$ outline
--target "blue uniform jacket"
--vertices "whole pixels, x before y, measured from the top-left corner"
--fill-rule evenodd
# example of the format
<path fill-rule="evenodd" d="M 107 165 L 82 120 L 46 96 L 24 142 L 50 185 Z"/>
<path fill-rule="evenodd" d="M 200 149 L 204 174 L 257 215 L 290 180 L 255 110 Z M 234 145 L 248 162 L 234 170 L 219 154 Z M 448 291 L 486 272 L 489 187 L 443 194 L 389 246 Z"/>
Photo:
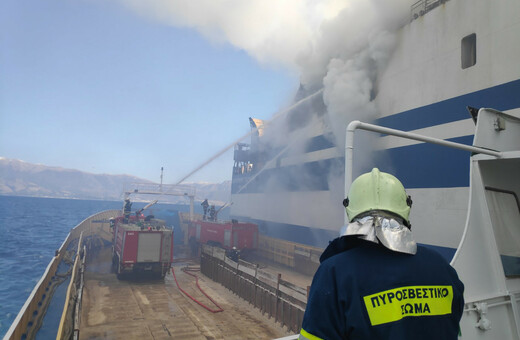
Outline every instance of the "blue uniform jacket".
<path fill-rule="evenodd" d="M 321 264 L 313 279 L 300 335 L 300 339 L 434 339 L 457 339 L 464 304 L 463 295 L 464 287 L 453 267 L 438 253 L 420 245 L 415 256 L 391 251 L 381 245 L 350 236 L 343 236 L 331 242 L 320 258 Z"/>

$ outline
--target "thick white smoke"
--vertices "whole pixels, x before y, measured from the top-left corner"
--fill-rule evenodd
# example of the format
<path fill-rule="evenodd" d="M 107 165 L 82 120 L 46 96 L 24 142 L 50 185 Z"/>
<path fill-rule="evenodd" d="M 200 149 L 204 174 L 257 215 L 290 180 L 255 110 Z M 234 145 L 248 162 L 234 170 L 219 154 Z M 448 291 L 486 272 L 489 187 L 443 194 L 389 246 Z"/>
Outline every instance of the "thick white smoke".
<path fill-rule="evenodd" d="M 279 64 L 290 67 L 295 67 L 296 56 L 311 43 L 322 22 L 331 19 L 347 5 L 344 1 L 332 0 L 323 1 L 277 0 L 170 0 L 120 0 L 122 4 L 129 6 L 139 12 L 170 25 L 193 28 L 212 41 L 217 42 L 225 42 L 244 50 L 262 63 Z"/>
<path fill-rule="evenodd" d="M 386 31 L 377 32 L 376 36 L 369 40 L 363 49 L 348 58 L 334 58 L 329 61 L 326 74 L 323 79 L 324 93 L 324 101 L 327 108 L 327 118 L 336 138 L 336 145 L 341 146 L 345 138 L 345 128 L 349 121 L 355 119 L 370 120 L 377 114 L 377 108 L 373 100 L 376 93 L 375 84 L 378 71 L 384 68 L 393 48 L 395 39 L 393 35 Z"/>
<path fill-rule="evenodd" d="M 275 67 L 285 67 L 299 72 L 301 85 L 295 101 L 320 90 L 322 98 L 314 98 L 282 117 L 278 117 L 265 132 L 264 142 L 269 143 L 272 150 L 277 150 L 289 157 L 284 160 L 290 165 L 292 160 L 305 160 L 307 133 L 315 132 L 317 126 L 325 126 L 324 132 L 331 129 L 338 156 L 343 150 L 345 129 L 348 122 L 354 119 L 369 120 L 377 114 L 377 108 L 374 98 L 377 93 L 377 77 L 383 71 L 395 45 L 395 32 L 410 18 L 410 7 L 415 0 L 214 0 L 116 0 L 140 13 L 167 24 L 195 29 L 214 43 L 227 43 L 245 51 L 261 63 Z M 285 174 L 286 180 L 269 178 L 263 186 L 265 190 L 292 185 L 296 182 L 310 185 L 311 191 L 321 187 L 320 177 L 328 180 L 329 191 L 322 191 L 321 201 L 307 202 L 305 193 L 292 197 L 289 203 L 283 200 L 283 193 L 277 198 L 283 201 L 260 202 L 256 208 L 257 218 L 284 222 L 284 215 L 297 216 L 296 224 L 328 229 L 339 228 L 342 222 L 344 211 L 340 208 L 343 197 L 343 180 L 342 165 L 335 164 L 325 173 L 315 174 L 297 170 Z M 277 159 L 272 159 L 261 171 L 277 165 Z M 314 210 L 300 207 L 312 206 Z M 296 223 L 292 219 L 286 223 Z"/>
<path fill-rule="evenodd" d="M 376 109 L 372 101 L 377 72 L 381 71 L 392 50 L 393 42 L 392 32 L 409 17 L 411 0 L 219 0 L 117 0 L 142 14 L 170 25 L 193 28 L 215 43 L 228 43 L 245 51 L 260 62 L 273 66 L 287 67 L 300 72 L 302 85 L 310 92 L 324 87 L 324 100 L 327 107 L 331 126 L 344 126 L 344 121 L 374 114 Z M 338 139 L 343 135 L 335 130 Z"/>

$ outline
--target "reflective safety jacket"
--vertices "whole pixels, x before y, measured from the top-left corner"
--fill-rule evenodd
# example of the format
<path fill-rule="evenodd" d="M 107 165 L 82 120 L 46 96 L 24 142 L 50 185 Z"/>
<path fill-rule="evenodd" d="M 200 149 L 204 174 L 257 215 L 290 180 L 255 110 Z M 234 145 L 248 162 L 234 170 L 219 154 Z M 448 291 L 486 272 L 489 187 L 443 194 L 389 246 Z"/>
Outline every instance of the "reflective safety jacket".
<path fill-rule="evenodd" d="M 320 258 L 321 264 L 313 278 L 299 340 L 330 339 L 441 339 L 445 340 L 457 339 L 459 332 L 459 324 L 464 306 L 463 293 L 464 287 L 455 270 L 439 253 L 419 245 L 415 255 L 394 252 L 381 245 L 350 236 L 344 236 L 331 242 Z"/>

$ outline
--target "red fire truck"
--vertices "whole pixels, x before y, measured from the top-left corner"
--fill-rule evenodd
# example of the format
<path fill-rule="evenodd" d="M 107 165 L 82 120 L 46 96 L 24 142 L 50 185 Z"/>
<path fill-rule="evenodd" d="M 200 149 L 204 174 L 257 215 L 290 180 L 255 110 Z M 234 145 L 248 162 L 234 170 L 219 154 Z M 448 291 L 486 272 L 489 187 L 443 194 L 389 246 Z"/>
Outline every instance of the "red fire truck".
<path fill-rule="evenodd" d="M 191 223 L 188 230 L 188 237 L 190 244 L 197 243 L 219 246 L 227 250 L 235 248 L 239 251 L 256 249 L 258 245 L 258 227 L 256 224 L 250 223 L 239 222 L 235 220 L 231 221 L 217 221 L 199 220 Z"/>
<path fill-rule="evenodd" d="M 119 278 L 128 273 L 140 273 L 147 272 L 159 277 L 164 278 L 170 267 L 173 259 L 173 231 L 165 226 L 165 221 L 147 217 L 146 219 L 141 213 L 136 213 L 135 215 L 118 217 L 112 221 L 113 235 L 113 260 L 114 270 Z"/>
<path fill-rule="evenodd" d="M 173 259 L 173 229 L 166 227 L 165 221 L 156 219 L 152 215 L 144 216 L 143 212 L 161 200 L 161 203 L 170 203 L 173 196 L 189 198 L 191 215 L 193 215 L 193 203 L 195 195 L 195 189 L 189 186 L 171 185 L 162 184 L 162 167 L 161 170 L 161 184 L 147 183 L 131 183 L 124 192 L 124 201 L 121 215 L 110 222 L 113 230 L 113 260 L 114 270 L 120 278 L 128 273 L 150 273 L 163 278 L 169 270 Z M 132 212 L 131 196 L 135 202 L 145 202 L 155 198 L 154 200 L 142 208 Z"/>

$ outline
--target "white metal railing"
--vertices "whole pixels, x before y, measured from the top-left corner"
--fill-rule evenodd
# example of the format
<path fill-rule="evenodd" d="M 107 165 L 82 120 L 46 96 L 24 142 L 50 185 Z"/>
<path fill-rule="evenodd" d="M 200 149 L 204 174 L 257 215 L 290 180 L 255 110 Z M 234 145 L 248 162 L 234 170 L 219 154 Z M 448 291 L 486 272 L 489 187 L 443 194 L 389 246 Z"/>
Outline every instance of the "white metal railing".
<path fill-rule="evenodd" d="M 117 216 L 120 210 L 108 210 L 92 215 L 81 222 L 75 227 L 69 233 L 59 249 L 56 255 L 50 262 L 47 268 L 22 307 L 3 339 L 20 339 L 27 335 L 28 326 L 32 319 L 35 311 L 42 313 L 44 312 L 38 304 L 43 299 L 43 295 L 47 294 L 46 290 L 66 252 L 69 245 L 72 240 L 79 238 L 82 231 L 89 235 L 96 233 L 106 237 L 110 237 L 110 235 L 104 235 L 101 231 L 103 223 L 108 224 L 108 218 Z M 99 220 L 103 222 L 96 222 Z"/>
<path fill-rule="evenodd" d="M 146 196 L 148 200 L 154 198 L 158 201 L 152 203 L 153 205 L 159 201 L 162 203 L 168 203 L 168 197 L 185 197 L 190 199 L 190 219 L 193 220 L 194 212 L 194 200 L 196 193 L 195 187 L 187 185 L 172 184 L 168 185 L 167 184 L 145 183 L 133 183 L 124 188 L 124 199 L 129 198 L 132 194 L 135 200 L 136 197 L 142 197 Z"/>
<path fill-rule="evenodd" d="M 498 158 L 502 158 L 502 153 L 497 151 L 471 146 L 464 144 L 452 142 L 441 139 L 398 130 L 361 122 L 356 120 L 351 122 L 347 127 L 346 133 L 345 156 L 345 195 L 348 195 L 352 178 L 353 149 L 354 139 L 354 133 L 357 129 L 400 137 L 439 145 L 464 150 L 470 152 L 479 153 L 493 156 Z"/>
<path fill-rule="evenodd" d="M 420 0 L 416 2 L 411 6 L 411 20 L 417 19 L 420 16 L 422 16 L 431 10 L 440 5 L 446 2 L 448 0 Z"/>
<path fill-rule="evenodd" d="M 426 136 L 394 129 L 379 126 L 358 121 L 352 121 L 348 126 L 346 132 L 345 155 L 345 195 L 347 195 L 352 181 L 353 146 L 354 144 L 354 133 L 357 129 L 400 137 L 439 145 L 471 152 L 484 154 L 500 158 L 504 155 L 500 152 L 491 150 L 448 141 L 441 139 Z M 292 335 L 275 340 L 294 340 L 298 339 L 298 335 Z M 418 2 L 426 2 L 428 1 L 422 0 Z"/>
<path fill-rule="evenodd" d="M 155 184 L 157 183 L 133 183 L 126 186 L 124 191 L 126 195 L 133 194 L 137 195 L 140 194 L 151 195 L 180 196 L 195 196 L 196 192 L 195 187 L 187 185 Z"/>

